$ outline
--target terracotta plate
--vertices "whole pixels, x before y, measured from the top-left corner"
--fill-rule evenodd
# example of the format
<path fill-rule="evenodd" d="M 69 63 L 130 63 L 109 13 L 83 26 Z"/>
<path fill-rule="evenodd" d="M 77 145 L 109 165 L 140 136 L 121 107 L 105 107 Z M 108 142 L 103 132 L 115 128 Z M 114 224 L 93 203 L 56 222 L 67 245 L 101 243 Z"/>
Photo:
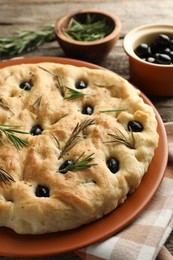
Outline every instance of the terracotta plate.
<path fill-rule="evenodd" d="M 164 125 L 156 109 L 154 108 L 158 123 L 158 131 L 160 138 L 159 144 L 149 168 L 142 181 L 140 186 L 133 194 L 129 196 L 125 203 L 103 218 L 90 224 L 81 226 L 81 227 L 70 231 L 41 235 L 19 235 L 7 228 L 0 228 L 0 255 L 4 255 L 20 257 L 42 256 L 69 252 L 81 248 L 98 241 L 105 239 L 119 231 L 133 221 L 145 208 L 149 203 L 156 192 L 163 178 L 165 170 L 167 164 L 168 152 L 167 139 Z M 51 57 L 31 57 L 29 58 L 23 58 L 5 61 L 0 63 L 0 68 L 17 64 L 27 63 L 50 62 L 55 62 L 65 64 L 70 64 L 78 66 L 84 66 L 95 69 L 100 68 L 99 66 L 89 63 L 71 59 Z M 146 96 L 142 94 L 142 97 L 145 102 L 153 106 Z"/>

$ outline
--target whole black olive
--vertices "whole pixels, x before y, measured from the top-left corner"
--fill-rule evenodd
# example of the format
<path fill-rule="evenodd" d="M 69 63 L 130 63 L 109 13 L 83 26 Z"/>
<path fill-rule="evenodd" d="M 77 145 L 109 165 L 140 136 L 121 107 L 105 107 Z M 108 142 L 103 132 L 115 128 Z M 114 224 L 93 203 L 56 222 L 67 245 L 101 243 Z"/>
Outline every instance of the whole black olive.
<path fill-rule="evenodd" d="M 82 110 L 82 114 L 86 114 L 89 115 L 93 114 L 94 109 L 93 108 L 93 107 L 89 105 L 85 105 L 87 106 L 84 106 Z"/>
<path fill-rule="evenodd" d="M 34 135 L 40 135 L 41 134 L 43 130 L 41 126 L 40 125 L 36 125 L 32 127 L 30 131 L 31 134 Z"/>
<path fill-rule="evenodd" d="M 38 185 L 36 189 L 35 195 L 38 197 L 49 197 L 50 196 L 49 191 L 49 190 L 46 186 Z"/>
<path fill-rule="evenodd" d="M 162 49 L 166 48 L 170 46 L 170 40 L 169 36 L 164 34 L 161 34 L 156 37 L 154 42 L 156 46 L 160 47 L 160 49 Z"/>
<path fill-rule="evenodd" d="M 33 85 L 31 81 L 25 81 L 21 83 L 20 83 L 19 87 L 22 89 L 23 89 L 27 91 L 31 90 L 31 89 Z"/>
<path fill-rule="evenodd" d="M 171 64 L 171 59 L 169 55 L 160 53 L 157 53 L 156 55 L 156 59 L 157 63 L 162 64 L 168 65 Z"/>
<path fill-rule="evenodd" d="M 149 57 L 145 60 L 148 62 L 153 63 L 157 63 L 155 58 L 153 57 Z"/>
<path fill-rule="evenodd" d="M 128 129 L 129 131 L 132 130 L 132 132 L 139 132 L 143 131 L 143 127 L 141 123 L 137 121 L 133 120 L 134 121 L 129 121 L 128 124 Z"/>
<path fill-rule="evenodd" d="M 61 164 L 59 168 L 59 172 L 64 174 L 68 171 L 66 170 L 67 166 L 68 166 L 74 162 L 73 160 L 67 160 L 65 161 Z"/>
<path fill-rule="evenodd" d="M 76 80 L 75 87 L 75 88 L 79 89 L 83 89 L 87 87 L 87 83 L 85 81 L 81 80 L 77 81 Z"/>
<path fill-rule="evenodd" d="M 107 166 L 112 173 L 116 173 L 119 169 L 119 161 L 113 158 L 109 159 L 108 159 L 106 163 L 107 165 Z"/>
<path fill-rule="evenodd" d="M 150 53 L 150 51 L 149 46 L 145 43 L 141 43 L 135 50 L 136 55 L 142 58 L 143 58 L 147 57 Z"/>

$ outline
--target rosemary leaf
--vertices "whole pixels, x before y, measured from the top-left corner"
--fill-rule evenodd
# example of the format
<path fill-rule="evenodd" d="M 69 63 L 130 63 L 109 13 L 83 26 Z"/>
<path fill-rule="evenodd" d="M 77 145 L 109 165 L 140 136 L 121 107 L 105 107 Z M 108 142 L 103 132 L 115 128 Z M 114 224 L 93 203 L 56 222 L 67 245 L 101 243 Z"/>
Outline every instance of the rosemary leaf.
<path fill-rule="evenodd" d="M 68 114 L 69 113 L 65 113 L 65 114 L 58 118 L 54 123 L 55 124 L 61 120 L 61 119 L 65 118 Z"/>
<path fill-rule="evenodd" d="M 5 133 L 8 138 L 15 146 L 19 151 L 20 148 L 24 148 L 23 147 L 28 145 L 29 143 L 28 141 L 11 133 L 5 132 L 7 133 Z"/>
<path fill-rule="evenodd" d="M 42 96 L 41 96 L 33 103 L 33 107 L 39 107 L 41 103 Z"/>
<path fill-rule="evenodd" d="M 87 156 L 82 159 L 81 158 L 83 157 L 84 153 L 84 151 L 77 159 L 66 167 L 64 169 L 60 170 L 60 172 L 73 171 L 81 170 L 92 167 L 93 166 L 97 165 L 98 164 L 90 163 L 90 160 L 91 162 L 94 158 L 92 157 L 94 153 L 91 154 Z"/>
<path fill-rule="evenodd" d="M 4 182 L 6 185 L 6 183 L 10 183 L 11 181 L 15 182 L 15 181 L 12 176 L 8 173 L 2 168 L 0 166 L 0 181 Z"/>
<path fill-rule="evenodd" d="M 116 86 L 114 84 L 112 85 L 106 85 L 95 83 L 94 83 L 97 87 L 102 88 L 108 88 Z"/>
<path fill-rule="evenodd" d="M 130 129 L 131 143 L 131 148 L 134 149 L 135 147 L 135 140 L 133 132 L 131 128 L 132 127 L 129 127 Z"/>
<path fill-rule="evenodd" d="M 0 134 L 1 136 L 3 132 L 7 138 L 12 142 L 10 143 L 13 143 L 17 150 L 18 149 L 23 148 L 23 147 L 28 145 L 29 144 L 28 140 L 22 138 L 15 135 L 15 133 L 24 134 L 30 134 L 27 132 L 22 131 L 18 130 L 15 130 L 14 127 L 16 126 L 10 125 L 6 125 L 0 124 Z"/>
<path fill-rule="evenodd" d="M 0 97 L 0 106 L 4 109 L 11 112 L 13 114 L 14 114 L 8 105 L 8 102 L 2 97 Z"/>
<path fill-rule="evenodd" d="M 58 147 L 59 150 L 60 148 L 60 144 L 56 136 L 52 133 L 51 134 L 56 142 L 56 143 Z"/>
<path fill-rule="evenodd" d="M 117 108 L 119 109 L 114 109 L 102 110 L 98 111 L 101 113 L 114 112 L 125 111 L 128 109 L 126 108 Z"/>
<path fill-rule="evenodd" d="M 80 125 L 78 122 L 71 134 L 65 145 L 60 154 L 59 159 L 66 153 L 74 146 L 78 143 L 80 137 L 79 136 L 80 133 L 89 126 L 94 124 L 94 119 L 85 119 Z"/>
<path fill-rule="evenodd" d="M 133 149 L 134 149 L 135 145 L 135 142 L 134 135 L 131 129 L 130 128 L 130 133 L 128 139 L 117 127 L 116 129 L 117 133 L 113 134 L 108 133 L 109 136 L 112 137 L 112 140 L 104 143 L 114 143 L 114 142 L 123 144 L 127 146 L 128 148 Z"/>
<path fill-rule="evenodd" d="M 65 87 L 68 91 L 67 96 L 64 97 L 64 99 L 68 100 L 72 100 L 83 96 L 87 94 L 85 94 L 83 93 L 75 90 L 71 88 L 67 87 Z"/>
<path fill-rule="evenodd" d="M 55 41 L 56 37 L 54 31 L 54 26 L 52 23 L 51 25 L 47 25 L 45 26 L 39 31 L 34 30 L 30 29 L 22 29 L 17 31 L 14 36 L 6 37 L 1 36 L 0 39 L 0 55 L 1 59 L 4 58 L 10 58 L 20 54 L 24 52 L 27 52 L 32 51 L 39 47 L 42 44 L 46 42 Z"/>

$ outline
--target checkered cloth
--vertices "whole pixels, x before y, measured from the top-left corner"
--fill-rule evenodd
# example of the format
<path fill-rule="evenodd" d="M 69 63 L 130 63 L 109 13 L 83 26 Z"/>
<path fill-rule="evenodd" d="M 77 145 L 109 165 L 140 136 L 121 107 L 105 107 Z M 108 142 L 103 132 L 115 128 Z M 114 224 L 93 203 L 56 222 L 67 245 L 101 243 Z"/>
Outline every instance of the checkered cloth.
<path fill-rule="evenodd" d="M 173 228 L 173 123 L 166 123 L 165 126 L 167 132 L 169 147 L 169 160 L 165 176 L 158 191 L 148 206 L 131 225 L 124 229 L 120 232 L 104 241 L 93 244 L 87 247 L 77 251 L 78 255 L 87 260 L 99 260 L 103 259 L 122 260 L 154 260 L 158 255 L 158 259 L 168 260 L 173 258 L 163 246 L 170 234 Z"/>

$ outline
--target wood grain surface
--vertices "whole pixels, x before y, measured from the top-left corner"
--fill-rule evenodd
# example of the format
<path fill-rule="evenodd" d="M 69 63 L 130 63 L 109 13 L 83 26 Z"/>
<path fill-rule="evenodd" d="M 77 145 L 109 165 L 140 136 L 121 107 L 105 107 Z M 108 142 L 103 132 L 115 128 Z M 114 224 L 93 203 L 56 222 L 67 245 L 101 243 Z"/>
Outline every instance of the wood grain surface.
<path fill-rule="evenodd" d="M 119 74 L 124 78 L 129 79 L 129 68 L 128 59 L 123 49 L 122 45 L 125 34 L 135 27 L 145 24 L 154 23 L 173 23 L 173 0 L 106 0 L 95 0 L 91 1 L 87 0 L 11 0 L 0 0 L 0 36 L 6 36 L 13 35 L 16 30 L 23 28 L 29 28 L 38 30 L 43 26 L 49 24 L 54 24 L 55 20 L 59 18 L 70 11 L 83 8 L 97 8 L 107 10 L 114 13 L 120 18 L 122 25 L 122 29 L 120 38 L 117 44 L 106 59 L 98 64 Z M 159 112 L 164 122 L 169 122 L 173 121 L 173 97 L 153 97 L 149 97 Z M 28 53 L 24 53 L 23 56 L 55 56 L 66 57 L 64 53 L 56 41 L 44 44 L 35 51 Z M 49 260 L 62 259 L 64 260 L 69 259 L 76 260 L 80 258 L 72 253 L 62 255 L 53 257 L 33 258 L 36 259 Z M 172 233 L 165 245 L 173 255 L 173 235 Z M 6 260 L 11 258 L 4 257 L 0 257 L 0 260 Z"/>

